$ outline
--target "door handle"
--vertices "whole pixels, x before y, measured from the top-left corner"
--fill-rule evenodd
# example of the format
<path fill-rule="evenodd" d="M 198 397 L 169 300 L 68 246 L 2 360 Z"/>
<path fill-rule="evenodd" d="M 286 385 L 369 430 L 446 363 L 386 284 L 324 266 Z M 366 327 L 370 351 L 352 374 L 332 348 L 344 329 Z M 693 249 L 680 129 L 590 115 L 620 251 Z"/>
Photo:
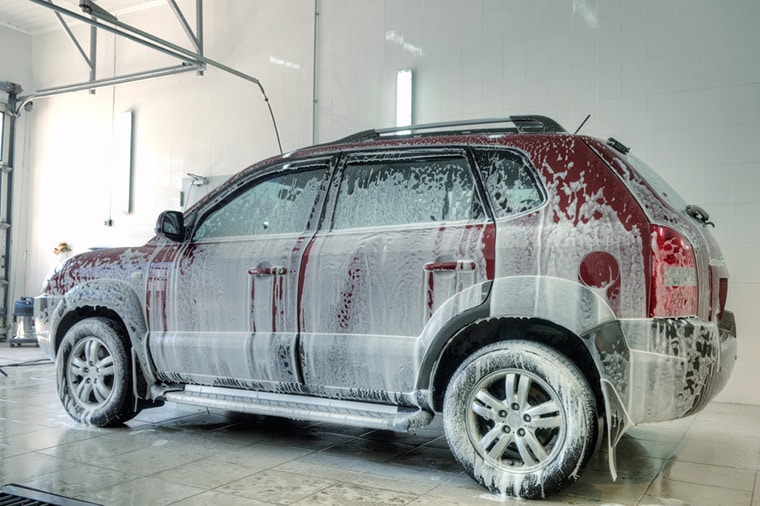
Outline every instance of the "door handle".
<path fill-rule="evenodd" d="M 252 276 L 266 276 L 285 275 L 287 272 L 287 268 L 283 266 L 274 266 L 270 267 L 257 267 L 248 269 L 248 274 Z"/>
<path fill-rule="evenodd" d="M 455 260 L 457 261 L 437 262 L 431 262 L 424 264 L 423 269 L 428 272 L 449 271 L 473 271 L 476 267 L 476 263 L 471 260 Z"/>

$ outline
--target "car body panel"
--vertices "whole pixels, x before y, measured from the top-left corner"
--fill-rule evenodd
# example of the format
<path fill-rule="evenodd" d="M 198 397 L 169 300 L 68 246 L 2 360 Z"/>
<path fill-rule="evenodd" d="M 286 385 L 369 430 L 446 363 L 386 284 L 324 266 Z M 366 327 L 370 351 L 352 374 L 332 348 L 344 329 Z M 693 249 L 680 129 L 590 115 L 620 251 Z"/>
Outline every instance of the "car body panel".
<path fill-rule="evenodd" d="M 613 474 L 615 444 L 632 424 L 681 418 L 699 410 L 725 385 L 736 356 L 735 328 L 724 310 L 728 272 L 707 218 L 688 213 L 675 193 L 616 143 L 575 135 L 550 133 L 478 133 L 384 139 L 318 146 L 263 161 L 237 175 L 185 213 L 186 238 L 179 243 L 156 237 L 143 247 L 87 253 L 71 259 L 46 281 L 45 294 L 34 303 L 41 348 L 52 358 L 67 327 L 79 317 L 102 312 L 122 320 L 148 384 L 142 397 L 159 400 L 169 391 L 192 385 L 230 392 L 231 398 L 208 404 L 243 407 L 248 402 L 267 402 L 260 412 L 285 412 L 290 394 L 299 394 L 299 417 L 310 409 L 330 410 L 331 401 L 368 403 L 429 412 L 441 410 L 434 390 L 453 373 L 451 360 L 469 330 L 489 322 L 546 322 L 566 337 L 555 344 L 563 354 L 580 347 L 590 369 L 584 371 L 604 406 Z M 694 251 L 696 311 L 661 318 L 654 283 L 658 227 L 676 230 Z M 228 217 L 241 215 L 233 203 L 271 182 L 283 187 L 257 196 L 243 208 L 259 228 L 226 231 Z M 256 214 L 278 206 L 297 210 L 298 224 L 278 225 Z M 366 410 L 349 416 L 343 403 L 335 419 L 367 420 Z M 388 413 L 395 428 L 417 426 L 413 423 Z M 498 331 L 480 338 L 480 345 L 507 338 Z M 307 187 L 295 180 L 311 173 Z M 305 398 L 325 398 L 324 403 L 301 402 Z"/>

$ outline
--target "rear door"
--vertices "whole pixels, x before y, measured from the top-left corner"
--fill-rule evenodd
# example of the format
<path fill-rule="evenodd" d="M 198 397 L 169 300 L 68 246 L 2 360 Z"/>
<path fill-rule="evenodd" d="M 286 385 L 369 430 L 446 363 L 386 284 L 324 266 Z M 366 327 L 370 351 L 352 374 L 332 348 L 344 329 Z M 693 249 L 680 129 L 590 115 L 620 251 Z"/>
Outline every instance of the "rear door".
<path fill-rule="evenodd" d="M 165 312 L 152 311 L 149 348 L 162 377 L 184 382 L 251 388 L 273 388 L 283 383 L 301 383 L 296 360 L 298 282 L 302 249 L 309 241 L 317 209 L 321 209 L 322 197 L 328 176 L 329 160 L 279 165 L 239 185 L 222 198 L 211 201 L 205 209 L 201 209 L 189 239 L 174 257 L 156 265 L 152 278 L 153 285 L 166 284 Z M 158 285 L 151 289 L 159 295 Z"/>
<path fill-rule="evenodd" d="M 492 277 L 493 227 L 484 210 L 480 193 L 464 150 L 353 154 L 345 158 L 331 187 L 326 216 L 320 231 L 314 238 L 303 264 L 303 292 L 301 304 L 301 352 L 304 380 L 309 388 L 330 393 L 330 389 L 349 390 L 352 397 L 372 397 L 377 391 L 396 392 L 412 391 L 417 373 L 421 332 L 438 309 L 459 292 Z"/>

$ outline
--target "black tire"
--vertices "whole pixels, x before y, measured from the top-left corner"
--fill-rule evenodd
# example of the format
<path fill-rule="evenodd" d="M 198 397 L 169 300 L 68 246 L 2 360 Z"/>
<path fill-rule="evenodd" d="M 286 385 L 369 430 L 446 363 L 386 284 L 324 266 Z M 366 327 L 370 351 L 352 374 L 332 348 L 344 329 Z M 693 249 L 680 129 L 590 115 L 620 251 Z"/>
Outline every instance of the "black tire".
<path fill-rule="evenodd" d="M 138 414 L 134 407 L 132 391 L 132 371 L 129 353 L 120 329 L 114 322 L 106 318 L 93 317 L 82 320 L 71 327 L 65 335 L 58 351 L 56 361 L 56 370 L 59 397 L 68 414 L 77 422 L 100 427 L 120 425 Z"/>
<path fill-rule="evenodd" d="M 576 480 L 594 452 L 599 430 L 595 397 L 585 378 L 569 359 L 546 345 L 528 341 L 506 341 L 487 346 L 472 355 L 456 371 L 445 393 L 443 415 L 446 438 L 453 454 L 472 478 L 495 493 L 529 499 L 544 498 Z"/>

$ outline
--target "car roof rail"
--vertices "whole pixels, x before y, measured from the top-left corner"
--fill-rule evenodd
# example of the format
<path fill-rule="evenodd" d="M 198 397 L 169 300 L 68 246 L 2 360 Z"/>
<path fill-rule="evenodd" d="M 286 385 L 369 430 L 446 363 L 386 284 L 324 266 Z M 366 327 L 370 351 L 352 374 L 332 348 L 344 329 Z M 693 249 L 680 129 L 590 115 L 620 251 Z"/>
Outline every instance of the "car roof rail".
<path fill-rule="evenodd" d="M 388 137 L 392 135 L 400 136 L 405 135 L 419 135 L 423 133 L 436 134 L 457 134 L 495 132 L 524 133 L 566 133 L 565 129 L 554 120 L 548 117 L 539 115 L 520 115 L 497 118 L 489 118 L 453 121 L 393 127 L 361 131 L 335 141 L 329 144 L 353 143 L 376 140 Z M 485 125 L 496 125 L 498 124 L 511 124 L 511 127 L 465 128 L 468 127 L 481 127 Z"/>

